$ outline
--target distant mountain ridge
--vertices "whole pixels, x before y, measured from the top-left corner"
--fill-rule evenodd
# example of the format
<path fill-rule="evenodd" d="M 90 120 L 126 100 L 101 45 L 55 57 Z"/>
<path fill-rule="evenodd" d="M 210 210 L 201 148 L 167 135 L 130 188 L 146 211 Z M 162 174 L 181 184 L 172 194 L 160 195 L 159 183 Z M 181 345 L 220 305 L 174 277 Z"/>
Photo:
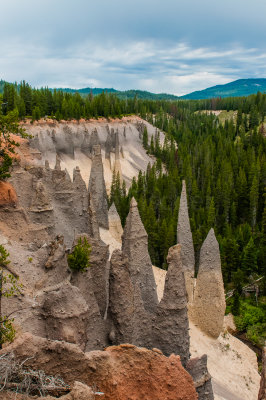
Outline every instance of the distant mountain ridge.
<path fill-rule="evenodd" d="M 195 91 L 189 94 L 180 97 L 178 98 L 185 99 L 189 99 L 193 100 L 214 98 L 219 97 L 236 97 L 247 96 L 252 94 L 256 94 L 259 90 L 261 93 L 266 92 L 266 78 L 261 78 L 257 79 L 241 79 L 222 85 L 218 85 L 211 87 L 205 89 L 200 91 Z"/>
<path fill-rule="evenodd" d="M 175 95 L 164 93 L 160 93 L 158 94 L 147 91 L 140 90 L 136 90 L 132 89 L 133 90 L 120 91 L 113 88 L 91 88 L 87 87 L 89 88 L 77 89 L 63 88 L 59 88 L 56 90 L 61 90 L 64 92 L 71 93 L 75 93 L 77 92 L 82 95 L 87 95 L 91 93 L 94 95 L 97 95 L 103 92 L 112 93 L 118 96 L 119 98 L 123 99 L 130 98 L 134 98 L 136 95 L 139 99 L 162 100 L 175 100 L 179 99 L 179 97 Z"/>
<path fill-rule="evenodd" d="M 138 97 L 139 99 L 154 100 L 175 100 L 186 99 L 195 100 L 222 97 L 237 97 L 246 96 L 257 93 L 258 91 L 262 92 L 266 92 L 266 78 L 261 78 L 255 79 L 252 78 L 248 79 L 241 79 L 222 85 L 218 85 L 204 89 L 204 90 L 197 91 L 181 96 L 177 96 L 172 94 L 160 93 L 159 94 L 141 90 L 132 90 L 120 91 L 113 88 L 91 88 L 89 87 L 80 89 L 62 88 L 56 88 L 56 90 L 60 90 L 66 93 L 78 93 L 83 96 L 86 96 L 91 93 L 95 96 L 103 92 L 112 93 L 122 99 Z M 0 80 L 0 92 L 2 94 L 5 82 L 4 80 Z M 50 90 L 54 90 L 52 87 Z"/>

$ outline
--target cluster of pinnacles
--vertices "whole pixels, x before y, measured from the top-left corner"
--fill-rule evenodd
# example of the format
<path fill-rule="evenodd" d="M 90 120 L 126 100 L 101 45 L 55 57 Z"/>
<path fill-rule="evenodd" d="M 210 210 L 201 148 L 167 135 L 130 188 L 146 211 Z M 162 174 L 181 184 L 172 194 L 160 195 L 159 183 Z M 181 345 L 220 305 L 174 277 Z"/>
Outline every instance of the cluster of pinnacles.
<path fill-rule="evenodd" d="M 207 372 L 206 356 L 191 361 L 189 349 L 189 317 L 201 330 L 216 338 L 221 331 L 225 306 L 219 247 L 212 228 L 201 249 L 199 271 L 195 280 L 195 261 L 193 244 L 189 221 L 185 182 L 182 190 L 177 231 L 178 244 L 170 248 L 167 259 L 168 265 L 163 296 L 159 303 L 154 275 L 148 249 L 148 237 L 140 217 L 136 200 L 132 198 L 122 238 L 122 249 L 113 251 L 110 261 L 108 247 L 100 238 L 99 226 L 106 229 L 110 226 L 121 232 L 119 217 L 113 204 L 108 214 L 108 207 L 101 152 L 96 133 L 94 133 L 95 144 L 90 149 L 92 161 L 88 190 L 77 167 L 73 172 L 73 182 L 66 170 L 62 172 L 58 156 L 55 168 L 51 169 L 47 162 L 45 167 L 38 167 L 14 173 L 12 180 L 20 199 L 20 203 L 31 223 L 42 224 L 51 236 L 63 234 L 68 245 L 75 245 L 80 236 L 85 236 L 92 246 L 91 267 L 83 274 L 70 272 L 67 264 L 64 245 L 61 238 L 50 246 L 42 247 L 40 252 L 39 273 L 43 277 L 38 284 L 38 291 L 33 284 L 34 302 L 30 297 L 26 299 L 31 308 L 25 315 L 25 326 L 32 327 L 32 333 L 52 339 L 69 341 L 77 344 L 87 351 L 101 349 L 109 345 L 128 343 L 150 349 L 156 348 L 162 351 L 164 355 L 179 354 L 182 362 L 196 381 L 199 398 L 207 400 L 213 399 L 210 377 Z M 119 150 L 118 135 L 108 134 L 106 156 L 114 149 Z"/>

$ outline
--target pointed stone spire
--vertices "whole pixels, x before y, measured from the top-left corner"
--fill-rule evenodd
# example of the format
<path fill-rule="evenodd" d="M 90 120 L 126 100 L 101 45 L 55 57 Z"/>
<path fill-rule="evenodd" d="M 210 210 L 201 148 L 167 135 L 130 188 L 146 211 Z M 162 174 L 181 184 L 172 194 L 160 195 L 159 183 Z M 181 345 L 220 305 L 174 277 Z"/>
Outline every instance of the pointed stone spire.
<path fill-rule="evenodd" d="M 109 227 L 108 220 L 108 210 L 107 195 L 104 177 L 103 165 L 102 162 L 101 149 L 100 145 L 93 147 L 94 156 L 93 156 L 90 176 L 88 190 L 90 195 L 90 199 L 96 212 L 98 222 L 100 226 L 106 229 L 110 228 Z"/>
<path fill-rule="evenodd" d="M 96 127 L 92 132 L 90 137 L 89 146 L 89 150 L 92 155 L 94 151 L 94 146 L 96 146 L 100 145 L 100 142 L 98 134 Z"/>
<path fill-rule="evenodd" d="M 73 170 L 73 182 L 76 190 L 77 189 L 83 191 L 87 191 L 86 189 L 86 185 L 82 177 L 80 171 L 80 169 L 77 165 Z"/>
<path fill-rule="evenodd" d="M 113 202 L 108 212 L 109 230 L 109 231 L 114 238 L 120 243 L 121 243 L 121 237 L 123 233 L 123 229 L 121 223 L 120 217 L 118 213 L 114 203 Z"/>
<path fill-rule="evenodd" d="M 186 190 L 186 184 L 184 180 L 182 183 L 182 189 L 179 209 L 177 231 L 177 243 L 181 245 L 181 256 L 182 262 L 184 269 L 186 285 L 188 296 L 188 300 L 190 304 L 193 299 L 194 275 L 195 258 L 194 253 L 194 249 L 192 235 L 190 225 L 188 210 Z"/>
<path fill-rule="evenodd" d="M 119 137 L 118 128 L 115 133 L 115 158 L 117 159 L 121 158 L 119 156 Z"/>
<path fill-rule="evenodd" d="M 74 206 L 75 207 L 76 207 L 78 211 L 80 216 L 85 212 L 87 211 L 88 207 L 88 194 L 87 190 L 86 185 L 82 177 L 80 172 L 80 168 L 77 166 L 73 171 L 73 177 L 74 195 L 76 199 Z"/>
<path fill-rule="evenodd" d="M 99 226 L 98 224 L 96 212 L 94 208 L 93 204 L 90 200 L 90 195 L 89 198 L 88 212 L 89 226 L 89 234 L 95 239 L 100 240 Z"/>
<path fill-rule="evenodd" d="M 187 299 L 184 274 L 181 258 L 181 245 L 175 245 L 169 249 L 168 255 L 167 257 L 168 269 L 166 277 L 163 297 L 157 308 L 156 316 L 153 331 L 154 342 L 153 343 L 154 347 L 159 348 L 165 355 L 170 356 L 172 353 L 180 355 L 182 363 L 185 364 L 189 358 L 189 326 L 187 310 Z"/>
<path fill-rule="evenodd" d="M 56 155 L 56 160 L 55 167 L 54 169 L 58 171 L 61 171 L 61 161 L 59 156 L 58 155 L 57 153 Z"/>
<path fill-rule="evenodd" d="M 48 170 L 50 169 L 49 161 L 47 160 L 45 160 L 45 169 Z"/>
<path fill-rule="evenodd" d="M 112 140 L 111 135 L 109 130 L 108 129 L 107 138 L 105 144 L 105 159 L 109 159 L 110 161 L 110 154 L 112 150 Z"/>
<path fill-rule="evenodd" d="M 151 336 L 150 333 L 151 322 L 148 315 L 144 309 L 140 291 L 138 285 L 134 287 L 130 277 L 128 261 L 127 257 L 124 256 L 120 250 L 114 250 L 110 263 L 109 294 L 110 293 L 108 315 L 112 322 L 112 328 L 110 334 L 110 338 L 114 346 L 123 343 L 128 343 L 140 346 L 149 347 L 147 341 L 149 341 Z"/>
<path fill-rule="evenodd" d="M 67 169 L 65 167 L 64 173 L 65 171 L 65 178 L 66 182 L 71 184 L 72 183 L 70 175 Z"/>
<path fill-rule="evenodd" d="M 88 156 L 90 155 L 91 151 L 91 138 L 87 129 L 85 129 L 84 132 L 84 138 L 81 145 L 81 151 Z"/>
<path fill-rule="evenodd" d="M 194 298 L 191 315 L 193 322 L 203 331 L 216 339 L 222 331 L 225 308 L 225 298 L 220 256 L 219 245 L 216 239 L 215 234 L 213 229 L 211 229 L 201 248 L 199 269 L 196 284 L 196 288 L 194 294 Z"/>
<path fill-rule="evenodd" d="M 156 289 L 156 285 L 153 273 L 151 260 L 148 251 L 148 237 L 140 217 L 136 200 L 132 198 L 129 212 L 122 237 L 122 246 L 123 254 L 127 256 L 129 260 L 129 269 L 131 278 L 134 285 L 140 285 L 141 293 L 145 309 L 151 312 L 155 311 L 158 301 Z"/>

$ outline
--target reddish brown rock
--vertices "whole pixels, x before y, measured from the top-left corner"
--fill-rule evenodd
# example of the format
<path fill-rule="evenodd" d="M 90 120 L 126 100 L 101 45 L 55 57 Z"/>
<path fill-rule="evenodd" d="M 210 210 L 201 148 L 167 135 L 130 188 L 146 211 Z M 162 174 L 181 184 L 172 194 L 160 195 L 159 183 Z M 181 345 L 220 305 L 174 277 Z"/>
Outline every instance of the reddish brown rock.
<path fill-rule="evenodd" d="M 6 182 L 0 181 L 0 206 L 14 206 L 16 205 L 18 201 L 16 192 L 13 186 L 8 182 Z"/>
<path fill-rule="evenodd" d="M 66 383 L 73 385 L 75 381 L 80 381 L 104 393 L 103 400 L 196 400 L 197 396 L 191 376 L 183 369 L 179 356 L 172 355 L 168 358 L 157 349 L 149 350 L 131 345 L 124 345 L 109 347 L 103 351 L 93 351 L 89 353 L 84 353 L 75 345 L 64 342 L 51 341 L 28 334 L 24 334 L 9 346 L 0 351 L 0 355 L 12 351 L 18 360 L 26 360 L 24 365 L 36 369 L 40 369 L 49 375 L 60 374 Z"/>

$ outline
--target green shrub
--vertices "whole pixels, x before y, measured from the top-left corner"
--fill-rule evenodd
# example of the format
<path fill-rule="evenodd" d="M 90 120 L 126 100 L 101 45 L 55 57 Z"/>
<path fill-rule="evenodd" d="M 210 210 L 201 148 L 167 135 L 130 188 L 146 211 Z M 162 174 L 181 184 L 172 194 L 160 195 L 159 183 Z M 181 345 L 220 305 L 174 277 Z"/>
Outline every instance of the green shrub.
<path fill-rule="evenodd" d="M 72 253 L 68 255 L 68 264 L 70 269 L 74 271 L 84 272 L 85 271 L 90 267 L 89 259 L 91 251 L 91 247 L 86 238 L 79 238 L 78 243 L 75 247 Z"/>
<path fill-rule="evenodd" d="M 265 345 L 266 337 L 266 323 L 261 323 L 263 324 L 258 324 L 251 326 L 248 327 L 247 332 L 247 337 L 252 343 L 261 347 L 262 347 Z"/>
<path fill-rule="evenodd" d="M 241 300 L 240 313 L 239 315 L 234 317 L 234 319 L 237 329 L 242 332 L 246 332 L 246 336 L 253 344 L 263 348 L 265 342 L 266 336 L 266 314 L 265 309 L 266 307 L 263 301 L 260 301 L 257 306 L 251 304 L 253 300 L 251 299 L 244 299 L 246 300 Z"/>

